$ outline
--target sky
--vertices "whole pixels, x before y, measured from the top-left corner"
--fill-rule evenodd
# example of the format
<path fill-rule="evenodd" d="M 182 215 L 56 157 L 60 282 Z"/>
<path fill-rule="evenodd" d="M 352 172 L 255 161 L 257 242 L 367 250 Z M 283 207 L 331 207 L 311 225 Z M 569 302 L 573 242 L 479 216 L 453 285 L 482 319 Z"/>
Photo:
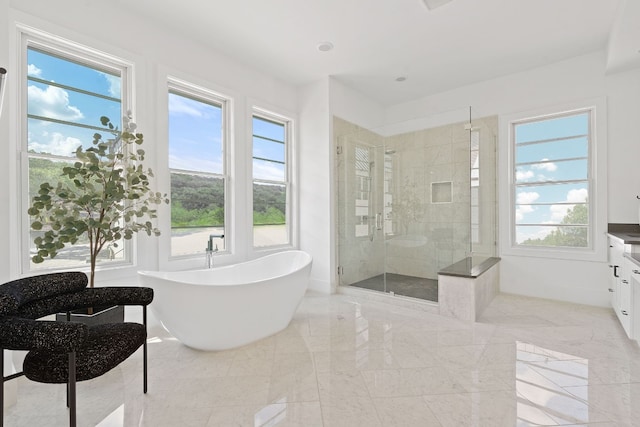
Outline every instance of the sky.
<path fill-rule="evenodd" d="M 29 114 L 48 117 L 66 121 L 100 127 L 100 116 L 107 116 L 119 127 L 121 122 L 120 102 L 97 98 L 61 88 L 32 81 L 28 82 Z M 59 59 L 30 49 L 28 53 L 28 76 L 71 86 L 112 97 L 120 98 L 120 78 L 106 73 L 97 71 L 84 66 Z M 28 129 L 28 149 L 36 152 L 67 156 L 71 156 L 79 145 L 90 146 L 96 131 L 29 118 Z M 105 138 L 109 137 L 108 133 L 102 133 Z"/>
<path fill-rule="evenodd" d="M 516 201 L 517 205 L 515 214 L 516 224 L 548 224 L 552 225 L 560 223 L 567 213 L 574 205 L 557 203 L 585 203 L 588 196 L 588 186 L 586 182 L 574 183 L 561 183 L 549 185 L 525 185 L 528 183 L 554 181 L 585 180 L 588 176 L 588 161 L 583 158 L 588 156 L 589 113 L 583 113 L 547 120 L 518 124 L 515 128 L 516 191 Z M 516 227 L 516 241 L 520 243 L 529 238 L 543 238 L 556 227 L 528 227 Z M 554 138 L 567 138 L 561 141 L 539 142 Z"/>
<path fill-rule="evenodd" d="M 169 167 L 191 171 L 224 174 L 222 135 L 223 129 L 222 108 L 214 103 L 202 102 L 172 92 L 169 96 Z M 119 101 L 105 99 L 34 81 L 28 81 L 29 114 L 71 122 L 100 127 L 100 116 L 108 116 L 116 126 L 121 127 L 121 106 Z M 121 94 L 121 77 L 58 58 L 29 48 L 27 61 L 29 76 L 77 88 L 120 100 Z M 72 156 L 78 146 L 90 147 L 95 130 L 29 118 L 28 129 L 28 150 L 62 156 Z M 284 145 L 254 137 L 254 156 L 283 162 L 285 156 Z M 254 159 L 254 178 L 279 181 L 284 180 L 285 169 L 282 164 Z M 257 135 L 284 141 L 284 126 L 263 120 L 253 119 L 254 131 Z M 105 139 L 111 136 L 107 132 L 101 132 Z"/>
<path fill-rule="evenodd" d="M 177 169 L 223 174 L 223 125 L 222 109 L 219 105 L 198 100 L 175 93 L 169 93 L 169 167 Z M 274 142 L 253 136 L 253 156 L 283 162 L 285 157 L 284 144 Z M 253 159 L 253 178 L 280 181 L 285 179 L 284 165 L 269 161 Z M 284 141 L 284 126 L 260 119 L 253 119 L 252 123 L 254 135 Z"/>

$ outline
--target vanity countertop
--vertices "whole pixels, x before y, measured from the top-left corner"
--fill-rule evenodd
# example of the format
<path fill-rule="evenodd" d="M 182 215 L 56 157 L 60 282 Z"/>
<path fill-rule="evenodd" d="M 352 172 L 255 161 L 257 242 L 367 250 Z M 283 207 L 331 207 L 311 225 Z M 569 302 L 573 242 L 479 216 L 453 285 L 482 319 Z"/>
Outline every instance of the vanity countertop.
<path fill-rule="evenodd" d="M 629 244 L 640 245 L 640 225 L 636 224 L 609 224 L 607 234 L 618 239 L 622 240 L 624 244 Z"/>
<path fill-rule="evenodd" d="M 615 237 L 623 241 L 624 244 L 639 244 L 640 246 L 640 233 L 632 233 L 612 232 L 608 232 L 608 235 Z"/>
<path fill-rule="evenodd" d="M 639 267 L 640 267 L 640 253 L 626 253 L 623 255 L 632 261 Z"/>

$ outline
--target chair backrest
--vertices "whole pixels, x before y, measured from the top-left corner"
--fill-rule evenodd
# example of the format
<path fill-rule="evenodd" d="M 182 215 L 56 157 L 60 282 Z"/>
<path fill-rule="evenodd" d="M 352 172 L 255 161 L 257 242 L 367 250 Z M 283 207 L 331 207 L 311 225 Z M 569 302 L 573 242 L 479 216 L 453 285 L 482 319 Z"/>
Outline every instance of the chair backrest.
<path fill-rule="evenodd" d="M 37 300 L 49 298 L 61 294 L 79 291 L 87 287 L 88 280 L 86 274 L 81 272 L 63 272 L 22 278 L 0 285 L 0 316 L 4 316 L 16 314 L 21 306 Z"/>

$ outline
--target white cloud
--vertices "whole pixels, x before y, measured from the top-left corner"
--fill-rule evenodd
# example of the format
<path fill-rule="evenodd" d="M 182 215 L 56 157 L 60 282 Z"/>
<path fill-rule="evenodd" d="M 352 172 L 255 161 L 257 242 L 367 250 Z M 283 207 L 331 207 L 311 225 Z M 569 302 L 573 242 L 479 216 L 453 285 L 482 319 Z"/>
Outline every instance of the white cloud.
<path fill-rule="evenodd" d="M 109 94 L 113 97 L 120 98 L 121 94 L 121 81 L 120 77 L 105 73 L 101 72 L 97 72 L 103 76 L 109 85 Z"/>
<path fill-rule="evenodd" d="M 549 207 L 551 214 L 551 221 L 545 223 L 556 224 L 562 220 L 566 215 L 569 210 L 573 208 L 573 205 L 553 205 Z"/>
<path fill-rule="evenodd" d="M 82 143 L 79 139 L 71 137 L 65 137 L 60 133 L 56 132 L 50 135 L 45 132 L 42 136 L 43 139 L 49 139 L 44 142 L 36 141 L 30 139 L 29 144 L 29 149 L 32 149 L 40 153 L 46 153 L 65 156 L 70 156 L 74 153 L 78 146 L 82 145 Z"/>
<path fill-rule="evenodd" d="M 37 115 L 63 120 L 72 121 L 78 120 L 84 117 L 81 111 L 76 107 L 69 104 L 69 96 L 66 91 L 58 87 L 50 86 L 43 90 L 35 86 L 28 86 L 28 94 L 30 109 L 30 113 Z"/>
<path fill-rule="evenodd" d="M 516 209 L 515 213 L 515 217 L 517 222 L 522 220 L 523 219 L 525 214 L 533 212 L 535 210 L 533 206 L 527 205 L 521 205 Z"/>
<path fill-rule="evenodd" d="M 535 192 L 521 192 L 517 194 L 517 199 L 516 203 L 519 205 L 515 212 L 516 221 L 521 221 L 524 217 L 525 214 L 533 212 L 535 208 L 529 204 L 534 202 L 540 197 L 539 193 Z"/>
<path fill-rule="evenodd" d="M 574 208 L 575 205 L 551 205 L 550 208 L 551 215 L 551 219 L 550 223 L 557 223 L 561 221 L 566 215 L 569 210 Z M 583 203 L 587 201 L 588 195 L 588 191 L 585 187 L 580 189 L 573 189 L 568 192 L 566 198 L 564 202 L 569 203 Z"/>
<path fill-rule="evenodd" d="M 176 169 L 212 172 L 219 172 L 223 170 L 220 162 L 208 160 L 196 157 L 187 157 L 183 156 L 169 155 L 169 167 Z"/>
<path fill-rule="evenodd" d="M 32 64 L 29 64 L 28 67 L 27 72 L 29 76 L 38 77 L 38 78 L 42 77 L 42 70 Z"/>
<path fill-rule="evenodd" d="M 198 108 L 200 104 L 201 105 L 206 108 L 206 104 L 198 103 L 194 101 L 191 101 L 179 96 L 169 96 L 169 110 L 170 114 L 182 114 L 191 116 L 196 117 L 205 117 L 205 110 Z"/>
<path fill-rule="evenodd" d="M 522 171 L 523 170 L 520 170 L 516 171 L 516 180 L 519 181 L 524 181 L 529 179 L 533 177 L 534 176 L 534 172 L 530 170 Z"/>
<path fill-rule="evenodd" d="M 540 161 L 546 162 L 548 163 L 533 164 L 532 167 L 533 169 L 549 171 L 549 172 L 553 172 L 557 170 L 557 168 L 558 168 L 556 164 L 552 162 L 547 162 L 549 160 L 545 158 Z"/>
<path fill-rule="evenodd" d="M 278 167 L 274 164 L 265 162 L 254 163 L 253 175 L 262 179 L 278 181 L 283 179 L 283 166 Z"/>
<path fill-rule="evenodd" d="M 567 194 L 567 202 L 577 202 L 582 203 L 586 202 L 586 201 L 588 197 L 588 191 L 585 187 L 580 189 L 574 189 L 570 190 Z"/>
<path fill-rule="evenodd" d="M 521 192 L 517 194 L 517 204 L 529 204 L 534 202 L 540 197 L 539 193 L 535 192 Z"/>

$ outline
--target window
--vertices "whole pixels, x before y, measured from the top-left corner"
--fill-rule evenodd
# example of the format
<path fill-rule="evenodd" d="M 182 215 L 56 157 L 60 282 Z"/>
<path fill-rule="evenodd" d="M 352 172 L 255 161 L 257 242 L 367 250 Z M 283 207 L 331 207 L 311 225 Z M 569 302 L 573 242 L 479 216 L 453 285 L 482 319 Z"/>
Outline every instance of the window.
<path fill-rule="evenodd" d="M 252 154 L 253 164 L 253 237 L 254 247 L 263 247 L 283 245 L 289 244 L 291 239 L 290 214 L 290 173 L 288 165 L 288 156 L 291 131 L 291 122 L 287 119 L 262 111 L 255 111 L 252 118 L 253 150 Z"/>
<path fill-rule="evenodd" d="M 369 148 L 360 145 L 356 145 L 355 150 L 355 184 L 356 188 L 355 195 L 355 237 L 364 237 L 369 236 L 370 232 L 369 218 L 372 207 L 370 205 L 371 185 Z"/>
<path fill-rule="evenodd" d="M 480 132 L 476 130 L 470 130 L 470 171 L 471 211 L 471 243 L 476 244 L 481 243 L 480 232 L 481 219 L 480 212 L 481 200 L 480 183 Z"/>
<path fill-rule="evenodd" d="M 226 195 L 227 178 L 225 154 L 226 150 L 227 130 L 226 121 L 228 100 L 205 89 L 172 80 L 169 85 L 168 101 L 169 109 L 169 163 L 171 187 L 171 255 L 175 257 L 201 254 L 207 248 L 210 236 L 214 236 L 212 243 L 220 251 L 225 250 L 226 233 L 225 229 Z"/>
<path fill-rule="evenodd" d="M 593 109 L 584 109 L 560 114 L 516 121 L 511 124 L 513 156 L 513 228 L 515 244 L 522 247 L 592 248 L 592 213 L 591 158 Z"/>
<path fill-rule="evenodd" d="M 42 183 L 47 182 L 53 185 L 61 179 L 62 167 L 75 160 L 74 151 L 79 146 L 88 147 L 92 145 L 93 135 L 105 131 L 100 122 L 100 116 L 107 116 L 120 129 L 123 112 L 127 110 L 127 91 L 130 66 L 121 61 L 86 48 L 56 40 L 48 35 L 45 41 L 34 35 L 24 33 L 24 49 L 23 53 L 24 79 L 23 94 L 26 101 L 26 118 L 23 122 L 21 151 L 22 200 L 21 216 L 23 227 L 23 247 L 29 250 L 22 250 L 22 269 L 24 273 L 35 270 L 86 267 L 89 256 L 88 241 L 79 241 L 60 250 L 55 258 L 36 264 L 30 260 L 35 253 L 34 239 L 46 232 L 46 223 L 43 230 L 35 231 L 30 228 L 31 222 L 26 212 L 32 198 Z M 131 243 L 126 241 L 109 247 L 101 252 L 99 262 L 101 266 L 124 262 L 130 259 Z"/>

